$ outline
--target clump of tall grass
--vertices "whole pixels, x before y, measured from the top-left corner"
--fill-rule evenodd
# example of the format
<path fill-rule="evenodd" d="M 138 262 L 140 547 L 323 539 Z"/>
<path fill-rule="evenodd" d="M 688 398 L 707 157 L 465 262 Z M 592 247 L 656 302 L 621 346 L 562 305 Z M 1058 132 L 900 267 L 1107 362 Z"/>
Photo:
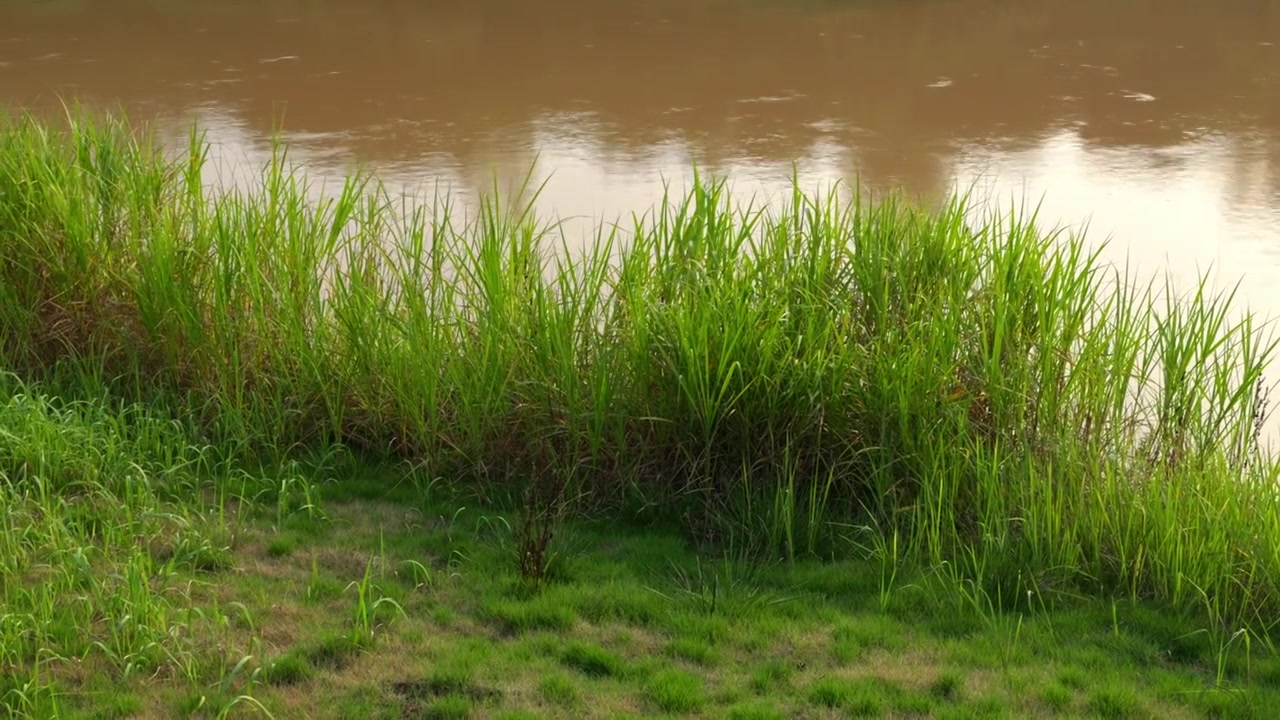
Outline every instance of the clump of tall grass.
<path fill-rule="evenodd" d="M 410 458 L 430 473 L 477 492 L 523 497 L 537 547 L 564 509 L 636 508 L 675 514 L 708 539 L 786 555 L 836 552 L 851 539 L 944 568 L 998 604 L 1016 603 L 1069 589 L 1117 591 L 1208 608 L 1221 622 L 1262 625 L 1280 609 L 1280 525 L 1275 466 L 1256 446 L 1272 340 L 1205 287 L 1182 298 L 1111 269 L 1080 238 L 1041 233 L 1031 217 L 993 214 L 976 224 L 963 197 L 928 211 L 890 197 L 793 194 L 786 205 L 735 211 L 722 183 L 700 180 L 621 231 L 604 227 L 586 255 L 566 252 L 525 204 L 507 208 L 490 196 L 473 217 L 399 200 L 362 175 L 320 201 L 281 148 L 253 188 L 209 191 L 201 178 L 208 147 L 196 135 L 182 159 L 169 160 L 125 122 L 73 114 L 65 129 L 23 116 L 0 125 L 0 358 L 26 377 L 92 377 L 130 398 L 164 403 L 229 447 L 268 453 L 338 443 L 375 456 Z"/>
<path fill-rule="evenodd" d="M 10 374 L 0 372 L 0 707 L 18 717 L 60 716 L 60 699 L 69 689 L 57 683 L 55 669 L 77 662 L 103 675 L 124 679 L 164 672 L 198 685 L 227 662 L 224 651 L 197 637 L 224 639 L 218 635 L 219 610 L 191 607 L 178 576 L 218 571 L 228 564 L 226 517 L 215 502 L 200 499 L 209 488 L 201 479 L 216 470 L 209 450 L 192 444 L 183 428 L 136 407 L 121 407 L 101 399 L 66 401 L 26 385 Z"/>

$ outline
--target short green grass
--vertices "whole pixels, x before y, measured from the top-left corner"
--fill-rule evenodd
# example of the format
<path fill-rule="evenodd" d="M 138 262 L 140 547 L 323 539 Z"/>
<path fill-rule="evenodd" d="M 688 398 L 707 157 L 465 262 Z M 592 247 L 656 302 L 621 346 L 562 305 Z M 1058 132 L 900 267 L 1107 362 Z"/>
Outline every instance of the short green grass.
<path fill-rule="evenodd" d="M 2 375 L 6 413 L 22 407 L 22 432 L 76 440 L 46 458 L 42 483 L 7 487 L 6 519 L 0 534 L 7 547 L 44 548 L 38 553 L 5 557 L 5 662 L 0 680 L 4 708 L 18 717 L 232 717 L 269 713 L 276 717 L 786 717 L 1265 717 L 1280 701 L 1280 658 L 1263 643 L 1233 642 L 1190 614 L 1130 598 L 1061 598 L 1055 608 L 1008 609 L 992 614 L 957 600 L 944 574 L 904 563 L 887 599 L 879 586 L 880 564 L 864 559 L 751 562 L 690 543 L 677 529 L 630 523 L 569 522 L 561 528 L 568 561 L 563 574 L 531 591 L 512 557 L 515 539 L 503 513 L 424 495 L 396 477 L 412 477 L 412 469 L 373 465 L 293 464 L 293 483 L 316 501 L 281 518 L 263 497 L 279 473 L 233 470 L 200 456 L 173 425 L 98 400 L 66 406 Z M 154 452 L 166 449 L 190 460 L 161 473 Z M 99 504 L 91 523 L 74 507 L 78 501 Z M 86 480 L 93 464 L 113 472 Z M 132 467 L 135 474 L 115 483 L 107 479 Z"/>

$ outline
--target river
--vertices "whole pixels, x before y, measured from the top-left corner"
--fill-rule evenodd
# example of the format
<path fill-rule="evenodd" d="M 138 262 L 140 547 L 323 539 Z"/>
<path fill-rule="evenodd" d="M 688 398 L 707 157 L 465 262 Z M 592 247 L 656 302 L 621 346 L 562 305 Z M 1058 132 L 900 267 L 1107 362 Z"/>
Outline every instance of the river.
<path fill-rule="evenodd" d="M 1242 300 L 1266 314 L 1280 316 L 1280 3 L 1275 0 L 551 0 L 293 0 L 52 0 L 0 3 L 0 105 L 49 110 L 70 99 L 95 107 L 121 107 L 176 139 L 196 120 L 218 147 L 218 171 L 233 177 L 263 161 L 276 131 L 317 178 L 340 177 L 360 165 L 400 188 L 443 188 L 465 199 L 494 186 L 509 192 L 529 173 L 544 188 L 538 204 L 547 215 L 607 222 L 653 206 L 668 179 L 679 187 L 694 166 L 729 177 L 738 195 L 769 197 L 786 188 L 794 168 L 805 187 L 825 186 L 841 178 L 881 190 L 898 189 L 927 201 L 961 187 L 997 202 L 1040 202 L 1042 223 L 1088 229 L 1090 239 L 1111 240 L 1111 258 L 1186 281 L 1213 267 L 1221 287 L 1241 280 Z"/>

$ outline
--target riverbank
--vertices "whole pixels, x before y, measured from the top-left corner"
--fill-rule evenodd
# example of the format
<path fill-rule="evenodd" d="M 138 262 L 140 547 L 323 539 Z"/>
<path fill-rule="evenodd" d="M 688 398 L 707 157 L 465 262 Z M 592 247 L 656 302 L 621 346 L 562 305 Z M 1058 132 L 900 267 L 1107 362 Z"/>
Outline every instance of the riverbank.
<path fill-rule="evenodd" d="M 532 589 L 518 571 L 515 515 L 462 503 L 403 468 L 377 467 L 339 456 L 265 471 L 237 471 L 215 461 L 210 449 L 190 445 L 180 428 L 143 410 L 93 402 L 69 404 L 0 376 L 0 453 L 11 482 L 0 485 L 5 511 L 0 529 L 0 575 L 5 593 L 0 635 L 0 706 L 18 717 L 510 718 L 699 716 L 740 718 L 911 717 L 1266 717 L 1280 701 L 1280 657 L 1247 636 L 1211 632 L 1200 618 L 1124 597 L 1066 599 L 1003 610 L 945 571 L 861 556 L 835 561 L 770 562 L 694 549 L 677 527 L 573 520 L 560 528 L 543 586 Z"/>
<path fill-rule="evenodd" d="M 515 652 L 533 631 L 544 650 L 566 638 L 603 647 L 628 671 L 583 695 L 589 711 L 616 689 L 620 711 L 721 709 L 750 697 L 715 695 L 758 658 L 728 628 L 768 626 L 758 650 L 803 646 L 786 632 L 827 634 L 843 623 L 890 623 L 894 605 L 916 608 L 883 634 L 936 653 L 949 633 L 902 629 L 935 616 L 991 662 L 996 637 L 1017 649 L 1075 637 L 1078 622 L 1126 638 L 1121 616 L 1163 627 L 1139 657 L 1189 657 L 1174 691 L 1119 692 L 1124 712 L 1161 713 L 1194 695 L 1247 712 L 1271 691 L 1255 672 L 1272 661 L 1272 627 L 1280 607 L 1280 513 L 1274 461 L 1257 447 L 1274 344 L 1253 319 L 1233 320 L 1229 298 L 1200 292 L 1173 301 L 1103 265 L 1081 239 L 1042 234 L 1029 218 L 995 214 L 976 227 L 962 198 L 928 211 L 891 198 L 794 195 L 789 205 L 749 214 L 734 211 L 721 183 L 702 181 L 620 232 L 606 230 L 586 256 L 562 252 L 531 209 L 487 199 L 470 219 L 402 202 L 361 176 L 321 205 L 281 152 L 254 188 L 213 194 L 204 187 L 205 145 L 195 136 L 185 158 L 165 161 L 142 133 L 118 121 L 72 114 L 71 129 L 15 117 L 0 124 L 0 351 L 10 387 L 3 464 L 11 510 L 4 526 L 6 615 L 6 703 L 21 710 L 35 688 L 160 678 L 225 704 L 281 653 L 304 674 L 399 617 L 424 640 L 446 632 L 434 613 L 458 616 L 479 645 Z M 260 636 L 268 625 L 241 595 L 213 591 L 245 584 L 261 601 L 298 592 L 328 571 L 332 605 L 298 627 L 344 626 L 348 640 Z M 747 607 L 702 642 L 726 667 L 658 658 L 667 643 L 682 643 L 689 602 L 714 618 L 722 593 Z M 873 692 L 826 665 L 831 688 L 802 673 L 793 697 L 763 693 L 785 715 Z M 675 623 L 624 654 L 593 627 L 620 621 L 637 638 L 653 614 Z M 484 708 L 493 693 L 405 684 L 407 694 Z M 225 635 L 215 651 L 173 651 L 169 641 L 204 623 Z M 454 577 L 453 563 L 473 563 L 474 581 L 415 602 L 427 578 Z M 982 691 L 970 699 L 1039 713 L 1043 697 Z M 886 713 L 934 695 L 872 683 Z M 1155 678 L 1120 648 L 1100 666 Z M 615 571 L 626 579 L 614 600 L 596 598 L 598 581 Z M 495 508 L 460 527 L 446 517 L 462 506 Z M 1063 706 L 1083 712 L 1099 701 L 1081 687 Z M 429 540 L 436 532 L 461 533 L 471 551 Z M 154 588 L 213 573 L 175 597 Z M 406 547 L 369 553 L 371 530 Z M 360 561 L 321 554 L 350 541 Z M 113 669 L 70 680 L 66 667 Z M 590 523 L 618 522 L 618 540 Z"/>

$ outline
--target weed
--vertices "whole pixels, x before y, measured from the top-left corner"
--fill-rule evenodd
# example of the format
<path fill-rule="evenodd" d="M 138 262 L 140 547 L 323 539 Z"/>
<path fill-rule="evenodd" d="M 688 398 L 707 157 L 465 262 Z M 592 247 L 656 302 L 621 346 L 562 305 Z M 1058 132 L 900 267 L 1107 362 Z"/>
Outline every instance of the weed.
<path fill-rule="evenodd" d="M 373 562 L 372 557 L 366 564 L 365 571 L 362 579 L 348 585 L 348 590 L 355 590 L 356 604 L 353 610 L 352 624 L 353 642 L 358 644 L 372 640 L 380 625 L 379 619 L 380 610 L 387 614 L 393 611 L 400 616 L 404 616 L 404 609 L 394 600 L 387 597 L 373 598 L 378 589 L 372 584 L 372 572 Z"/>

